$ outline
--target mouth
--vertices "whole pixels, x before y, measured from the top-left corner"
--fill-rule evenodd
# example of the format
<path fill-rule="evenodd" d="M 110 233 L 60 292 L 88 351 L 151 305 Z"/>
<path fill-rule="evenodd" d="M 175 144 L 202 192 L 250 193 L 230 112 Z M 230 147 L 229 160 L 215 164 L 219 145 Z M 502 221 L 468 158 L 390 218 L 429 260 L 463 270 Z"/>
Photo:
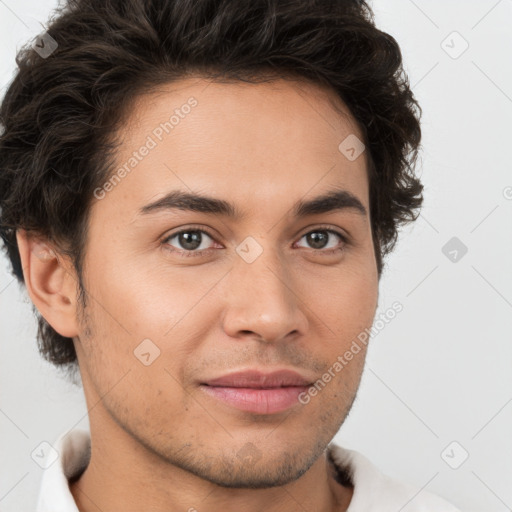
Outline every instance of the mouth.
<path fill-rule="evenodd" d="M 300 404 L 298 396 L 307 390 L 313 381 L 292 370 L 279 370 L 267 373 L 256 370 L 249 370 L 229 374 L 202 382 L 200 387 L 207 395 L 228 405 L 240 410 L 257 414 L 273 414 L 281 412 Z"/>

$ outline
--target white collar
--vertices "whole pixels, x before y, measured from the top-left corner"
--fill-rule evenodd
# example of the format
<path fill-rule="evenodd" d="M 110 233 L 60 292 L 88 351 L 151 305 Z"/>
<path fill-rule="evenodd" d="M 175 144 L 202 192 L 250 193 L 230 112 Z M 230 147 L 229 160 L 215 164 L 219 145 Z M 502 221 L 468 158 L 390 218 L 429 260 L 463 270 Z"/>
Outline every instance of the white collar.
<path fill-rule="evenodd" d="M 79 512 L 70 490 L 68 480 L 82 473 L 88 465 L 90 459 L 91 447 L 90 435 L 88 431 L 81 429 L 76 429 L 69 432 L 63 433 L 52 446 L 58 452 L 58 457 L 52 465 L 45 469 L 42 479 L 36 512 Z"/>
<path fill-rule="evenodd" d="M 341 480 L 349 480 L 354 487 L 352 499 L 347 512 L 395 512 L 399 510 L 406 512 L 461 512 L 446 501 L 425 491 L 420 491 L 415 487 L 395 480 L 385 475 L 361 453 L 331 443 L 328 447 L 328 453 L 337 469 Z M 58 459 L 44 471 L 36 512 L 79 512 L 69 488 L 69 479 L 79 476 L 89 463 L 91 451 L 90 433 L 81 429 L 75 429 L 60 436 L 53 446 L 58 453 Z"/>

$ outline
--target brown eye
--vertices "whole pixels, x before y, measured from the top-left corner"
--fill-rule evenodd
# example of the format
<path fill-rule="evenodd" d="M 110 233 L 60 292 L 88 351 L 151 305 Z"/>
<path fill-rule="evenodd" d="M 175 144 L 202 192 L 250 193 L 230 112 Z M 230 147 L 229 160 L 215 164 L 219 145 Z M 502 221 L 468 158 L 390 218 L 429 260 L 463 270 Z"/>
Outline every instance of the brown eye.
<path fill-rule="evenodd" d="M 208 243 L 208 239 L 213 240 L 211 236 L 206 231 L 197 229 L 184 229 L 165 238 L 162 243 L 171 247 L 169 250 L 179 253 L 185 256 L 194 256 L 203 254 L 211 248 Z M 174 241 L 173 244 L 169 242 Z"/>
<path fill-rule="evenodd" d="M 330 229 L 317 229 L 307 233 L 300 238 L 305 239 L 310 248 L 316 250 L 329 253 L 334 252 L 338 250 L 342 250 L 346 242 L 346 238 L 342 234 Z M 340 246 L 340 241 L 342 242 Z"/>

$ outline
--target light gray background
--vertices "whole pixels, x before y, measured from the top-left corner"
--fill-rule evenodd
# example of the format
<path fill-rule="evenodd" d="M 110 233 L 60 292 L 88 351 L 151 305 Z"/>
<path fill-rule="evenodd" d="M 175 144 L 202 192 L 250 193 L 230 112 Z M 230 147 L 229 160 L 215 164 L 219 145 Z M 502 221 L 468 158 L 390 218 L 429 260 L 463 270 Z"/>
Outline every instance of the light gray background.
<path fill-rule="evenodd" d="M 373 2 L 378 27 L 393 35 L 401 46 L 411 85 L 424 111 L 421 174 L 426 189 L 423 213 L 414 225 L 404 230 L 381 283 L 379 315 L 397 301 L 403 304 L 404 310 L 373 338 L 359 394 L 352 412 L 334 441 L 363 453 L 387 474 L 439 494 L 466 511 L 504 512 L 512 509 L 512 256 L 512 177 L 510 155 L 512 144 L 512 0 L 377 0 Z M 60 433 L 74 427 L 89 427 L 82 392 L 66 382 L 37 355 L 35 338 L 36 326 L 28 299 L 7 271 L 7 261 L 0 260 L 0 512 L 33 510 L 43 470 L 29 456 L 42 441 L 54 442 Z M 5 88 L 15 70 L 15 50 L 41 31 L 56 0 L 0 0 L 0 87 Z M 469 249 L 456 263 L 443 254 L 442 247 L 455 236 Z M 466 451 L 470 456 L 457 470 L 450 467 L 459 464 Z M 457 57 L 465 42 L 470 46 Z"/>

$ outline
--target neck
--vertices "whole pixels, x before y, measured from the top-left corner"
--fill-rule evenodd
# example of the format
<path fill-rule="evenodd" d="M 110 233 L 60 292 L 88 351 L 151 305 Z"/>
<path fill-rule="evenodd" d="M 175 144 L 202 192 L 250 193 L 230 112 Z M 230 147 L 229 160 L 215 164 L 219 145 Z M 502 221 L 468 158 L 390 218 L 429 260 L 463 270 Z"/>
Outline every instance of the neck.
<path fill-rule="evenodd" d="M 229 512 L 243 510 L 247 512 L 255 512 L 263 510 L 267 512 L 294 512 L 298 509 L 322 512 L 346 512 L 354 489 L 342 485 L 335 480 L 336 473 L 325 453 L 298 479 L 285 485 L 264 489 L 224 488 L 173 465 L 142 445 L 130 435 L 119 427 L 113 431 L 104 428 L 96 429 L 91 421 L 91 457 L 88 465 L 80 478 L 70 484 L 70 489 L 80 512 L 96 512 L 100 510 L 135 512 L 142 510 L 151 510 L 155 512 L 199 511 L 203 510 Z"/>

